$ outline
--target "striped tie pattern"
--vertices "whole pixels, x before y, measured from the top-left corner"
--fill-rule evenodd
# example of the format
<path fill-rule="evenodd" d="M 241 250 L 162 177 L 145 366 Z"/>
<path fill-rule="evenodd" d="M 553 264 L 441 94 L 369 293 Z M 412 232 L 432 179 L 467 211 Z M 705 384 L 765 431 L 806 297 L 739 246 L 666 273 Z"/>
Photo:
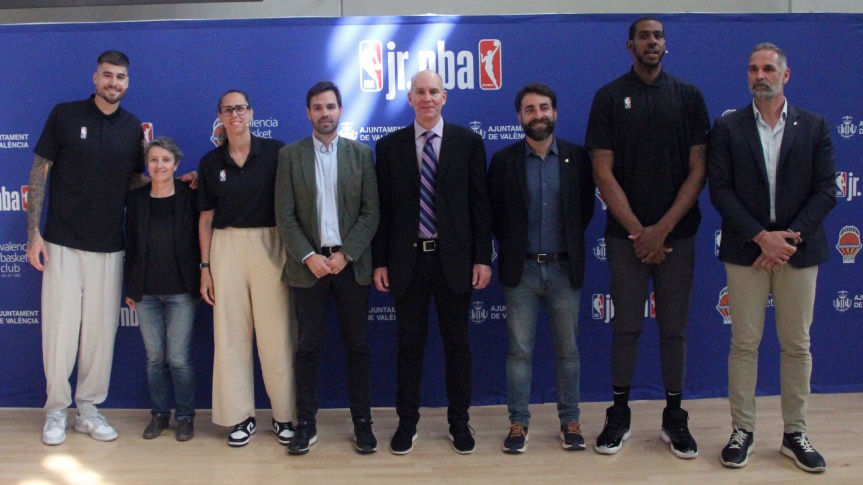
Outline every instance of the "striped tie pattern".
<path fill-rule="evenodd" d="M 435 133 L 428 131 L 424 135 L 426 138 L 422 153 L 420 195 L 420 232 L 424 238 L 432 238 L 437 236 L 436 216 L 435 207 L 435 191 L 437 164 L 437 160 L 432 143 Z"/>

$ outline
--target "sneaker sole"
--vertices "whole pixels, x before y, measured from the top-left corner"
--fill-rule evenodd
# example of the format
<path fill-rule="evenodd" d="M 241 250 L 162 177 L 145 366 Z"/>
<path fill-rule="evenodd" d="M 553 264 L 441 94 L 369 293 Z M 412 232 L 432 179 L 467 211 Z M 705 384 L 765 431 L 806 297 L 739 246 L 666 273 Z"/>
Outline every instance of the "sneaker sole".
<path fill-rule="evenodd" d="M 827 467 L 819 467 L 815 468 L 809 467 L 800 462 L 792 450 L 783 445 L 780 450 L 782 454 L 788 457 L 793 459 L 798 467 L 803 470 L 808 472 L 815 473 L 819 473 L 825 471 Z"/>
<path fill-rule="evenodd" d="M 77 432 L 90 435 L 95 440 L 103 442 L 109 442 L 117 439 L 118 435 L 116 432 L 112 435 L 99 435 L 89 431 L 85 428 L 81 428 L 76 424 L 74 429 Z"/>
<path fill-rule="evenodd" d="M 63 435 L 57 438 L 48 438 L 43 435 L 42 440 L 43 444 L 50 446 L 54 446 L 59 445 L 65 442 L 65 432 Z"/>
<path fill-rule="evenodd" d="M 311 446 L 317 443 L 318 439 L 316 435 L 309 439 L 309 444 L 305 448 L 299 449 L 288 448 L 288 455 L 303 455 L 308 453 Z"/>
<path fill-rule="evenodd" d="M 619 445 L 615 447 L 601 446 L 595 445 L 594 448 L 597 453 L 607 455 L 612 455 L 617 453 L 622 447 L 623 443 L 631 437 L 631 428 L 629 428 L 623 436 Z"/>
<path fill-rule="evenodd" d="M 730 468 L 741 468 L 747 465 L 749 455 L 754 452 L 754 442 L 749 448 L 745 457 L 744 457 L 743 461 L 739 463 L 727 461 L 724 461 L 720 454 L 720 463 L 724 466 Z"/>
<path fill-rule="evenodd" d="M 416 433 L 412 436 L 411 445 L 407 450 L 394 450 L 390 444 L 390 452 L 395 455 L 405 455 L 411 452 L 413 448 L 413 444 L 418 438 L 418 434 Z"/>
<path fill-rule="evenodd" d="M 469 450 L 459 450 L 459 449 L 455 447 L 454 438 L 452 434 L 448 434 L 448 438 L 450 439 L 451 443 L 451 447 L 456 453 L 464 455 L 471 454 L 475 451 L 476 447 L 476 445 L 474 442 L 474 447 Z"/>
<path fill-rule="evenodd" d="M 585 450 L 587 446 L 583 443 L 579 444 L 568 445 L 565 441 L 565 437 L 562 432 L 560 435 L 561 442 L 561 446 L 564 450 L 571 451 L 578 451 Z"/>
<path fill-rule="evenodd" d="M 276 434 L 276 438 L 278 443 L 284 446 L 288 446 L 290 444 L 291 438 L 292 437 L 286 438 L 287 439 L 281 437 L 280 435 Z"/>
<path fill-rule="evenodd" d="M 698 455 L 698 451 L 682 452 L 675 449 L 672 442 L 670 437 L 665 430 L 661 430 L 661 439 L 665 442 L 669 444 L 669 447 L 672 453 L 676 456 L 683 459 L 695 459 Z"/>
<path fill-rule="evenodd" d="M 500 448 L 504 453 L 511 454 L 520 454 L 526 452 L 529 439 L 526 435 L 525 437 L 525 442 L 521 448 L 509 448 L 504 445 Z"/>

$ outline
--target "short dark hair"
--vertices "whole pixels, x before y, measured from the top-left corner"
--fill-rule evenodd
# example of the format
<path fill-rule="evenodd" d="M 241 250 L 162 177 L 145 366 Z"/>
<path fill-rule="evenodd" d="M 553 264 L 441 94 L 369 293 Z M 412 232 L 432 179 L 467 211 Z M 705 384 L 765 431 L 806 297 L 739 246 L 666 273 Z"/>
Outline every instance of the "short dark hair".
<path fill-rule="evenodd" d="M 769 42 L 763 42 L 754 46 L 750 54 L 750 58 L 755 53 L 761 50 L 772 50 L 776 52 L 778 57 L 779 65 L 780 69 L 784 71 L 785 68 L 787 68 L 787 56 L 784 51 L 774 44 Z"/>
<path fill-rule="evenodd" d="M 310 108 L 310 102 L 313 97 L 327 91 L 331 91 L 335 94 L 338 106 L 342 108 L 342 100 L 340 90 L 335 83 L 328 81 L 322 81 L 317 83 L 309 89 L 306 96 L 307 108 Z"/>
<path fill-rule="evenodd" d="M 633 41 L 637 32 L 637 27 L 639 23 L 649 21 L 655 21 L 663 25 L 663 36 L 664 34 L 664 26 L 661 20 L 655 16 L 644 16 L 637 19 L 630 25 L 629 30 L 629 40 Z"/>
<path fill-rule="evenodd" d="M 183 156 L 182 152 L 174 140 L 169 137 L 157 137 L 145 145 L 144 150 L 145 159 L 150 149 L 154 147 L 159 147 L 171 152 L 174 158 L 175 165 L 179 164 Z"/>
<path fill-rule="evenodd" d="M 522 101 L 525 96 L 530 93 L 536 94 L 550 98 L 553 109 L 556 109 L 556 95 L 552 89 L 548 85 L 541 83 L 532 83 L 525 86 L 516 94 L 515 105 L 516 112 L 519 113 L 521 108 Z"/>
<path fill-rule="evenodd" d="M 237 89 L 230 89 L 221 95 L 218 102 L 217 108 L 217 112 L 220 112 L 221 108 L 221 103 L 224 98 L 225 97 L 230 94 L 235 93 L 239 94 L 244 97 L 247 106 L 251 107 L 249 96 L 244 92 Z"/>
<path fill-rule="evenodd" d="M 97 66 L 103 63 L 108 63 L 116 66 L 128 68 L 130 64 L 130 60 L 123 52 L 117 51 L 109 50 L 111 51 L 106 51 L 99 55 L 97 59 Z"/>

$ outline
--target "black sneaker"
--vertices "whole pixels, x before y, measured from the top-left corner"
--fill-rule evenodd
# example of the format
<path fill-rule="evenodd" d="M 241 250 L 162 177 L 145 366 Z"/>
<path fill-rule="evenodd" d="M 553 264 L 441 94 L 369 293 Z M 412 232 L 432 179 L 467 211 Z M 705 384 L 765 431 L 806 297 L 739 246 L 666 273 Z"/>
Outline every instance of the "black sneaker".
<path fill-rule="evenodd" d="M 502 450 L 503 452 L 513 454 L 524 453 L 526 450 L 528 439 L 528 428 L 522 424 L 514 423 L 509 427 L 509 432 L 503 443 Z"/>
<path fill-rule="evenodd" d="M 412 451 L 413 444 L 417 439 L 416 425 L 399 424 L 399 425 L 390 443 L 390 450 L 392 454 L 400 455 L 404 455 Z"/>
<path fill-rule="evenodd" d="M 169 427 L 170 416 L 164 415 L 152 415 L 150 422 L 143 432 L 143 439 L 153 439 L 160 436 L 161 432 Z"/>
<path fill-rule="evenodd" d="M 561 443 L 561 447 L 566 450 L 571 450 L 576 451 L 585 449 L 585 443 L 580 428 L 580 424 L 576 422 L 561 425 L 560 433 Z"/>
<path fill-rule="evenodd" d="M 476 445 L 473 437 L 474 431 L 467 422 L 449 425 L 449 438 L 452 442 L 452 446 L 453 450 L 460 454 L 470 454 L 474 452 Z"/>
<path fill-rule="evenodd" d="M 745 431 L 735 427 L 727 445 L 723 449 L 721 455 L 721 464 L 727 467 L 734 468 L 742 468 L 748 463 L 748 455 L 754 452 L 754 433 Z"/>
<path fill-rule="evenodd" d="M 359 419 L 354 424 L 354 432 L 355 448 L 358 453 L 365 454 L 374 453 L 377 449 L 377 441 L 371 426 L 373 423 L 368 419 Z"/>
<path fill-rule="evenodd" d="M 277 441 L 282 445 L 287 446 L 290 442 L 295 433 L 292 422 L 279 422 L 272 418 L 272 428 L 277 438 Z"/>
<path fill-rule="evenodd" d="M 240 447 L 245 446 L 249 442 L 251 435 L 255 434 L 256 430 L 256 419 L 253 417 L 249 417 L 244 421 L 234 426 L 232 431 L 228 437 L 228 445 L 232 447 Z"/>
<path fill-rule="evenodd" d="M 781 448 L 781 453 L 793 459 L 798 467 L 808 472 L 818 473 L 826 470 L 826 464 L 823 458 L 812 446 L 808 436 L 802 432 L 797 432 L 793 433 L 784 433 Z"/>
<path fill-rule="evenodd" d="M 294 434 L 288 445 L 288 453 L 292 455 L 302 455 L 308 453 L 310 446 L 317 442 L 316 426 L 308 421 L 299 421 Z"/>
<path fill-rule="evenodd" d="M 595 452 L 602 454 L 616 454 L 620 449 L 624 441 L 630 438 L 631 434 L 631 409 L 627 406 L 612 406 L 607 408 L 605 424 L 601 433 L 597 438 L 595 445 Z"/>
<path fill-rule="evenodd" d="M 191 440 L 194 436 L 194 426 L 192 417 L 185 417 L 177 420 L 176 439 L 178 441 L 187 441 Z"/>
<path fill-rule="evenodd" d="M 671 450 L 674 455 L 680 458 L 687 459 L 692 459 L 698 457 L 698 447 L 688 428 L 688 413 L 684 410 L 679 408 L 673 409 L 665 408 L 663 412 L 663 418 L 661 434 L 662 440 L 669 444 Z"/>

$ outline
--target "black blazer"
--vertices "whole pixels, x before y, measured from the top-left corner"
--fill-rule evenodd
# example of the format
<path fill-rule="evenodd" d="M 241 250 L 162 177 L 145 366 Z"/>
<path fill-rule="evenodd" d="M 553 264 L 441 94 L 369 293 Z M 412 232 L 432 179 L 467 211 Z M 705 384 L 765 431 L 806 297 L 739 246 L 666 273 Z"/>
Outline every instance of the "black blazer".
<path fill-rule="evenodd" d="M 750 105 L 721 117 L 715 122 L 708 153 L 708 167 L 711 201 L 722 217 L 722 237 L 718 259 L 732 264 L 752 265 L 761 252 L 760 247 L 750 240 L 764 229 L 770 229 L 770 202 L 764 155 L 755 119 L 754 107 Z M 792 266 L 800 268 L 812 266 L 828 261 L 830 252 L 822 222 L 835 204 L 835 179 L 834 154 L 826 120 L 822 116 L 789 105 L 776 173 L 776 190 L 775 199 L 776 221 L 774 229 L 800 231 L 803 241 L 789 261 Z"/>
<path fill-rule="evenodd" d="M 513 287 L 519 284 L 523 271 L 528 243 L 528 194 L 526 168 L 526 142 L 521 140 L 495 153 L 492 158 L 487 178 L 493 218 L 493 232 L 498 241 L 500 249 L 498 264 L 499 280 L 505 286 Z M 585 258 L 584 231 L 593 217 L 595 200 L 591 163 L 587 151 L 582 147 L 557 138 L 560 163 L 561 212 L 563 219 L 566 248 L 570 261 L 570 265 L 563 265 L 568 269 L 570 281 L 575 288 L 583 287 Z"/>
<path fill-rule="evenodd" d="M 436 180 L 436 211 L 438 231 L 438 249 L 447 283 L 454 293 L 466 293 L 470 290 L 473 264 L 491 265 L 492 243 L 489 202 L 485 183 L 486 167 L 486 156 L 482 138 L 471 130 L 452 124 L 444 123 Z M 378 229 L 372 243 L 373 267 L 387 267 L 391 291 L 397 295 L 407 291 L 416 260 L 419 225 L 420 178 L 413 123 L 384 137 L 376 143 L 376 168 L 381 215 Z"/>
<path fill-rule="evenodd" d="M 147 184 L 127 194 L 126 215 L 126 240 L 125 265 L 126 296 L 135 301 L 141 301 L 143 295 L 149 222 L 150 194 L 151 185 Z M 189 294 L 199 298 L 200 292 L 200 249 L 198 237 L 198 224 L 197 193 L 175 178 L 175 237 L 176 253 L 185 286 Z"/>

